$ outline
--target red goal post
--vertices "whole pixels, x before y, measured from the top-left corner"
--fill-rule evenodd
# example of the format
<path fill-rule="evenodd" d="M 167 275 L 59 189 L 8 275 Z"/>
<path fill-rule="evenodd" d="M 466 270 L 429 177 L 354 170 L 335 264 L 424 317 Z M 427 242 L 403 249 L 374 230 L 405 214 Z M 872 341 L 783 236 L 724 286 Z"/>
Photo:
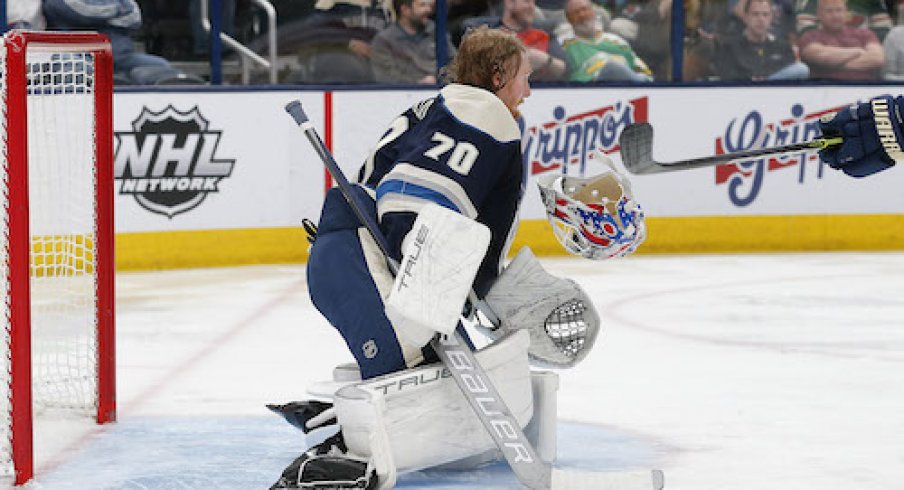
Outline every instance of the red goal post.
<path fill-rule="evenodd" d="M 34 470 L 33 413 L 59 411 L 87 413 L 99 423 L 115 421 L 113 173 L 112 90 L 112 54 L 107 37 L 96 33 L 11 31 L 4 35 L 0 47 L 0 134 L 0 175 L 3 187 L 2 260 L 5 329 L 2 338 L 4 353 L 0 368 L 0 390 L 6 390 L 0 415 L 0 466 L 0 474 L 14 473 L 16 485 L 31 479 Z"/>

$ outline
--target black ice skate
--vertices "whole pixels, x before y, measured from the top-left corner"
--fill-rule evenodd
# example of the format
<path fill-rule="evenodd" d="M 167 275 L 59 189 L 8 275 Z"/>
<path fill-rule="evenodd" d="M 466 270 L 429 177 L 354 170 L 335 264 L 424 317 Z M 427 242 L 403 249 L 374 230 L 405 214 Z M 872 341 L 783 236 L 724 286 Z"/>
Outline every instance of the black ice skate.
<path fill-rule="evenodd" d="M 334 404 L 313 400 L 291 402 L 284 404 L 267 404 L 266 407 L 273 412 L 281 416 L 292 425 L 300 429 L 305 433 L 337 423 L 335 416 L 326 418 L 322 415 L 328 410 L 332 408 Z"/>
<path fill-rule="evenodd" d="M 341 431 L 320 444 L 314 446 L 293 461 L 283 472 L 279 480 L 272 486 L 270 490 L 289 489 L 316 489 L 320 490 L 335 489 L 352 489 L 375 490 L 378 484 L 377 476 L 367 462 L 349 457 Z"/>

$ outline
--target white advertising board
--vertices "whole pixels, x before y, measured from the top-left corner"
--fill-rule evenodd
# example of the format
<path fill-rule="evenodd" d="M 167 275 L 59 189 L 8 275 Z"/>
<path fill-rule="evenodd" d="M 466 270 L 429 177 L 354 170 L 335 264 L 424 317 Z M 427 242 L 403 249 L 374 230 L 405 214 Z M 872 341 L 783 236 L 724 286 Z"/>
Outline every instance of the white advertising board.
<path fill-rule="evenodd" d="M 322 164 L 297 126 L 283 109 L 287 102 L 300 98 L 313 124 L 321 131 L 324 125 L 323 93 L 290 91 L 251 92 L 247 91 L 186 92 L 116 93 L 114 106 L 116 221 L 117 232 L 193 230 L 297 226 L 303 216 L 318 216 L 323 195 L 324 173 Z"/>
<path fill-rule="evenodd" d="M 435 93 L 429 89 L 337 91 L 326 97 L 323 91 L 240 91 L 121 93 L 115 95 L 117 230 L 123 232 L 252 228 L 297 226 L 302 217 L 317 218 L 324 190 L 324 172 L 318 156 L 282 108 L 288 101 L 299 98 L 322 137 L 327 132 L 325 110 L 330 110 L 332 145 L 337 160 L 351 178 L 393 118 L 418 101 Z M 816 87 L 668 87 L 538 89 L 523 103 L 525 163 L 531 177 L 522 209 L 523 219 L 544 219 L 533 178 L 546 172 L 595 173 L 594 164 L 584 156 L 592 149 L 602 150 L 618 162 L 617 137 L 626 123 L 649 120 L 655 128 L 654 157 L 660 160 L 676 160 L 750 148 L 756 140 L 770 146 L 799 142 L 815 137 L 817 117 L 855 101 L 895 91 L 892 87 Z M 754 160 L 730 166 L 631 178 L 636 196 L 651 217 L 832 214 L 904 214 L 903 176 L 898 168 L 866 179 L 853 179 L 822 165 L 812 153 Z"/>
<path fill-rule="evenodd" d="M 653 156 L 664 162 L 752 148 L 754 141 L 768 146 L 795 143 L 817 137 L 817 117 L 853 102 L 884 93 L 895 93 L 891 87 L 704 87 L 576 88 L 535 90 L 523 105 L 525 159 L 531 176 L 522 210 L 523 219 L 543 219 L 544 215 L 533 178 L 545 172 L 594 173 L 594 164 L 582 156 L 596 147 L 620 163 L 616 140 L 625 124 L 637 121 L 650 121 L 656 130 Z M 715 216 L 825 214 L 875 214 L 904 212 L 904 193 L 900 192 L 902 176 L 894 171 L 873 178 L 853 179 L 824 166 L 812 152 L 749 161 L 730 166 L 631 178 L 636 196 L 651 216 Z M 428 91 L 339 92 L 334 95 L 334 131 L 336 135 L 336 155 L 352 169 L 360 163 L 395 115 L 432 92 Z"/>

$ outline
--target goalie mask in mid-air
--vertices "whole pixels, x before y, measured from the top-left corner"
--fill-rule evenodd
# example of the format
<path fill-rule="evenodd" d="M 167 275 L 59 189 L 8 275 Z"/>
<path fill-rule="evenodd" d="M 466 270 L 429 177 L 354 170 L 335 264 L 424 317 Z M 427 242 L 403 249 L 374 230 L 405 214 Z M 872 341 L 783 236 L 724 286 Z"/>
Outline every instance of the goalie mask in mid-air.
<path fill-rule="evenodd" d="M 629 181 L 615 169 L 609 158 L 597 153 L 593 157 L 606 165 L 606 169 L 598 175 L 583 178 L 564 175 L 550 175 L 541 177 L 538 182 L 540 193 L 556 238 L 569 253 L 596 260 L 624 256 L 633 252 L 645 238 L 646 233 L 643 210 L 634 200 Z"/>

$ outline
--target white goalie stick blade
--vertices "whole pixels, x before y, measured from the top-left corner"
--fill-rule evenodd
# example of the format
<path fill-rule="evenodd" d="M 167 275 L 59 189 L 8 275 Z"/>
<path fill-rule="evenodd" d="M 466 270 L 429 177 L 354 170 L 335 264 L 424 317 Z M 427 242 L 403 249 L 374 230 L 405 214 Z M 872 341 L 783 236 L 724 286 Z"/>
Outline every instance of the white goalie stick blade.
<path fill-rule="evenodd" d="M 593 472 L 559 469 L 553 469 L 551 490 L 662 490 L 664 486 L 664 476 L 662 470 L 645 470 L 614 472 Z"/>
<path fill-rule="evenodd" d="M 842 138 L 821 138 L 805 142 L 781 146 L 740 151 L 711 156 L 668 162 L 659 162 L 653 159 L 652 153 L 653 143 L 653 127 L 647 123 L 636 123 L 627 126 L 621 133 L 619 142 L 622 161 L 626 169 L 633 174 L 652 174 L 665 172 L 700 168 L 724 164 L 739 160 L 806 150 L 818 150 L 842 143 Z"/>

